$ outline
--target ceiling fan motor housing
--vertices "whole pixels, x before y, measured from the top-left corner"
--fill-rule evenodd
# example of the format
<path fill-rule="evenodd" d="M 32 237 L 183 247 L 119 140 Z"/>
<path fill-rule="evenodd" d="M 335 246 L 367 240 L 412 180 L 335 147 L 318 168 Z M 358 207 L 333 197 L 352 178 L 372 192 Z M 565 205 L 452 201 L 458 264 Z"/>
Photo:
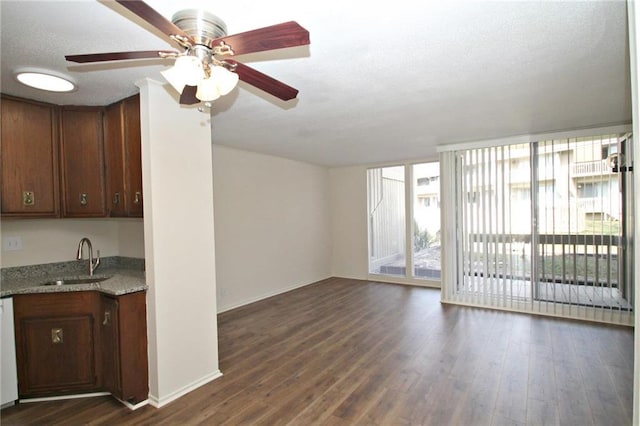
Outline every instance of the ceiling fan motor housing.
<path fill-rule="evenodd" d="M 213 14 L 206 11 L 193 9 L 187 9 L 175 13 L 172 18 L 172 22 L 178 27 L 188 34 L 194 39 L 196 44 L 203 45 L 212 48 L 214 40 L 227 35 L 227 28 L 225 23 L 220 18 Z"/>

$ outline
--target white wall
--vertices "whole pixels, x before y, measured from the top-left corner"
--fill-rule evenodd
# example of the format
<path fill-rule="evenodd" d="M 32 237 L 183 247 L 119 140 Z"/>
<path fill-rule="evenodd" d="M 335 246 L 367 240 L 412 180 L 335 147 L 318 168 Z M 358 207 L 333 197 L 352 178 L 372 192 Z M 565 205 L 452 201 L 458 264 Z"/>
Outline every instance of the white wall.
<path fill-rule="evenodd" d="M 332 258 L 332 275 L 341 277 L 359 279 L 366 279 L 368 274 L 368 243 L 366 215 L 367 197 L 366 167 L 362 166 L 335 168 L 329 171 L 331 215 L 331 234 L 333 247 Z"/>
<path fill-rule="evenodd" d="M 143 224 L 141 219 L 48 219 L 10 220 L 4 219 L 1 224 L 1 233 L 3 237 L 12 236 L 18 236 L 22 238 L 23 249 L 18 251 L 2 251 L 2 267 L 21 266 L 75 260 L 76 251 L 79 240 L 85 236 L 91 239 L 94 251 L 100 250 L 101 256 L 123 256 L 144 258 Z"/>
<path fill-rule="evenodd" d="M 145 257 L 144 246 L 144 224 L 143 219 L 120 219 L 118 222 L 118 255 L 126 257 L 143 258 Z"/>
<path fill-rule="evenodd" d="M 305 163 L 214 145 L 213 152 L 217 282 L 220 312 L 327 278 L 331 276 L 331 252 L 330 201 L 327 169 Z"/>
<path fill-rule="evenodd" d="M 203 384 L 220 376 L 218 364 L 214 233 L 211 134 L 209 115 L 179 105 L 170 86 L 169 91 L 157 82 L 145 80 L 140 82 L 143 185 L 145 195 L 144 216 L 144 236 L 145 240 L 148 321 L 150 401 L 155 406 L 162 406 Z"/>

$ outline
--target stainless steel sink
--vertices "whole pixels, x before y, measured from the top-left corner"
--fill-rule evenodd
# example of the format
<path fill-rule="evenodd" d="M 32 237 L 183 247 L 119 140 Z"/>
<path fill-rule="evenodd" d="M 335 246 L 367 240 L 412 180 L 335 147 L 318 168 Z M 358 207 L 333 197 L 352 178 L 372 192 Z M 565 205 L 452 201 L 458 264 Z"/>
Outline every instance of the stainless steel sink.
<path fill-rule="evenodd" d="M 112 277 L 110 276 L 89 276 L 85 277 L 76 277 L 60 278 L 48 281 L 41 285 L 63 285 L 84 284 L 88 284 L 100 282 L 104 281 Z"/>

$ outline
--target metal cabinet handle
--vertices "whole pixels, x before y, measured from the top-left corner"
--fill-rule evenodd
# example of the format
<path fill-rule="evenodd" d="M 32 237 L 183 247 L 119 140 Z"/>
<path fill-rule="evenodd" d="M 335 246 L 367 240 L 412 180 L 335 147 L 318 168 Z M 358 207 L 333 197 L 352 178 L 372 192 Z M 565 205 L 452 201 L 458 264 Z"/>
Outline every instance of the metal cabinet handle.
<path fill-rule="evenodd" d="M 141 202 L 141 197 L 142 195 L 140 191 L 136 191 L 135 193 L 134 200 L 134 204 L 140 204 Z"/>
<path fill-rule="evenodd" d="M 32 191 L 23 191 L 23 205 L 26 206 L 33 206 L 35 203 L 35 199 L 34 192 Z"/>
<path fill-rule="evenodd" d="M 104 318 L 102 324 L 105 325 L 110 325 L 111 321 L 111 311 L 109 310 L 105 310 L 104 314 Z"/>
<path fill-rule="evenodd" d="M 113 203 L 114 205 L 118 205 L 120 202 L 120 193 L 115 191 L 113 199 Z"/>
<path fill-rule="evenodd" d="M 57 344 L 63 343 L 64 336 L 63 333 L 63 329 L 61 328 L 52 328 L 51 331 L 51 335 L 52 343 Z"/>
<path fill-rule="evenodd" d="M 80 205 L 85 206 L 88 204 L 88 194 L 86 193 L 80 193 Z"/>

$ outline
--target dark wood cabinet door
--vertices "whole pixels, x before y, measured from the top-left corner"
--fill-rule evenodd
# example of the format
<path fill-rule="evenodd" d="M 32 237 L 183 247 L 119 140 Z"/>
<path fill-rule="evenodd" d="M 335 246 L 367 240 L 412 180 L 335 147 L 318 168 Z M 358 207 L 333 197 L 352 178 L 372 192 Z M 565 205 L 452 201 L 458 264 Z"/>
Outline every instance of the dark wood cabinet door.
<path fill-rule="evenodd" d="M 124 173 L 125 161 L 124 138 L 124 121 L 122 103 L 116 103 L 105 108 L 104 121 L 104 140 L 106 171 L 106 197 L 110 216 L 118 217 L 127 216 L 127 203 L 128 199 L 125 189 L 125 177 Z"/>
<path fill-rule="evenodd" d="M 142 178 L 141 138 L 140 109 L 140 101 L 139 94 L 135 96 L 123 100 L 124 120 L 125 162 L 124 167 L 126 179 L 128 216 L 133 217 L 143 217 Z"/>
<path fill-rule="evenodd" d="M 93 319 L 91 315 L 51 318 L 30 318 L 22 321 L 22 338 L 24 346 L 24 350 L 28 355 L 24 361 L 23 374 L 20 381 L 20 395 L 49 393 L 50 392 L 63 393 L 96 388 L 97 380 L 95 365 L 95 355 L 92 349 L 94 344 Z"/>
<path fill-rule="evenodd" d="M 100 326 L 101 332 L 101 343 L 103 384 L 106 390 L 119 398 L 122 398 L 122 387 L 120 361 L 119 328 L 119 317 L 118 300 L 113 297 L 102 295 L 101 300 L 101 322 Z"/>
<path fill-rule="evenodd" d="M 118 297 L 119 309 L 119 317 L 120 361 L 122 388 L 121 399 L 134 403 L 138 403 L 147 399 L 149 391 L 148 382 L 148 362 L 146 308 L 146 292 L 140 292 L 132 293 Z"/>
<path fill-rule="evenodd" d="M 55 217 L 59 215 L 59 199 L 57 121 L 56 106 L 4 97 L 1 102 L 1 184 L 1 212 L 3 217 L 19 216 L 36 217 Z"/>
<path fill-rule="evenodd" d="M 87 107 L 62 107 L 61 112 L 61 156 L 63 204 L 63 217 L 101 217 L 106 216 L 103 142 L 103 108 Z"/>
<path fill-rule="evenodd" d="M 104 125 L 104 134 L 107 186 L 107 202 L 109 209 L 109 215 L 113 217 L 143 217 L 142 190 L 141 142 L 139 96 L 136 95 L 105 108 Z"/>
<path fill-rule="evenodd" d="M 20 398 L 38 397 L 95 391 L 101 389 L 100 374 L 100 357 L 96 350 L 99 331 L 95 322 L 97 297 L 95 292 L 63 293 L 20 295 L 14 296 L 14 311 L 16 335 L 16 353 L 18 368 L 19 392 Z"/>

